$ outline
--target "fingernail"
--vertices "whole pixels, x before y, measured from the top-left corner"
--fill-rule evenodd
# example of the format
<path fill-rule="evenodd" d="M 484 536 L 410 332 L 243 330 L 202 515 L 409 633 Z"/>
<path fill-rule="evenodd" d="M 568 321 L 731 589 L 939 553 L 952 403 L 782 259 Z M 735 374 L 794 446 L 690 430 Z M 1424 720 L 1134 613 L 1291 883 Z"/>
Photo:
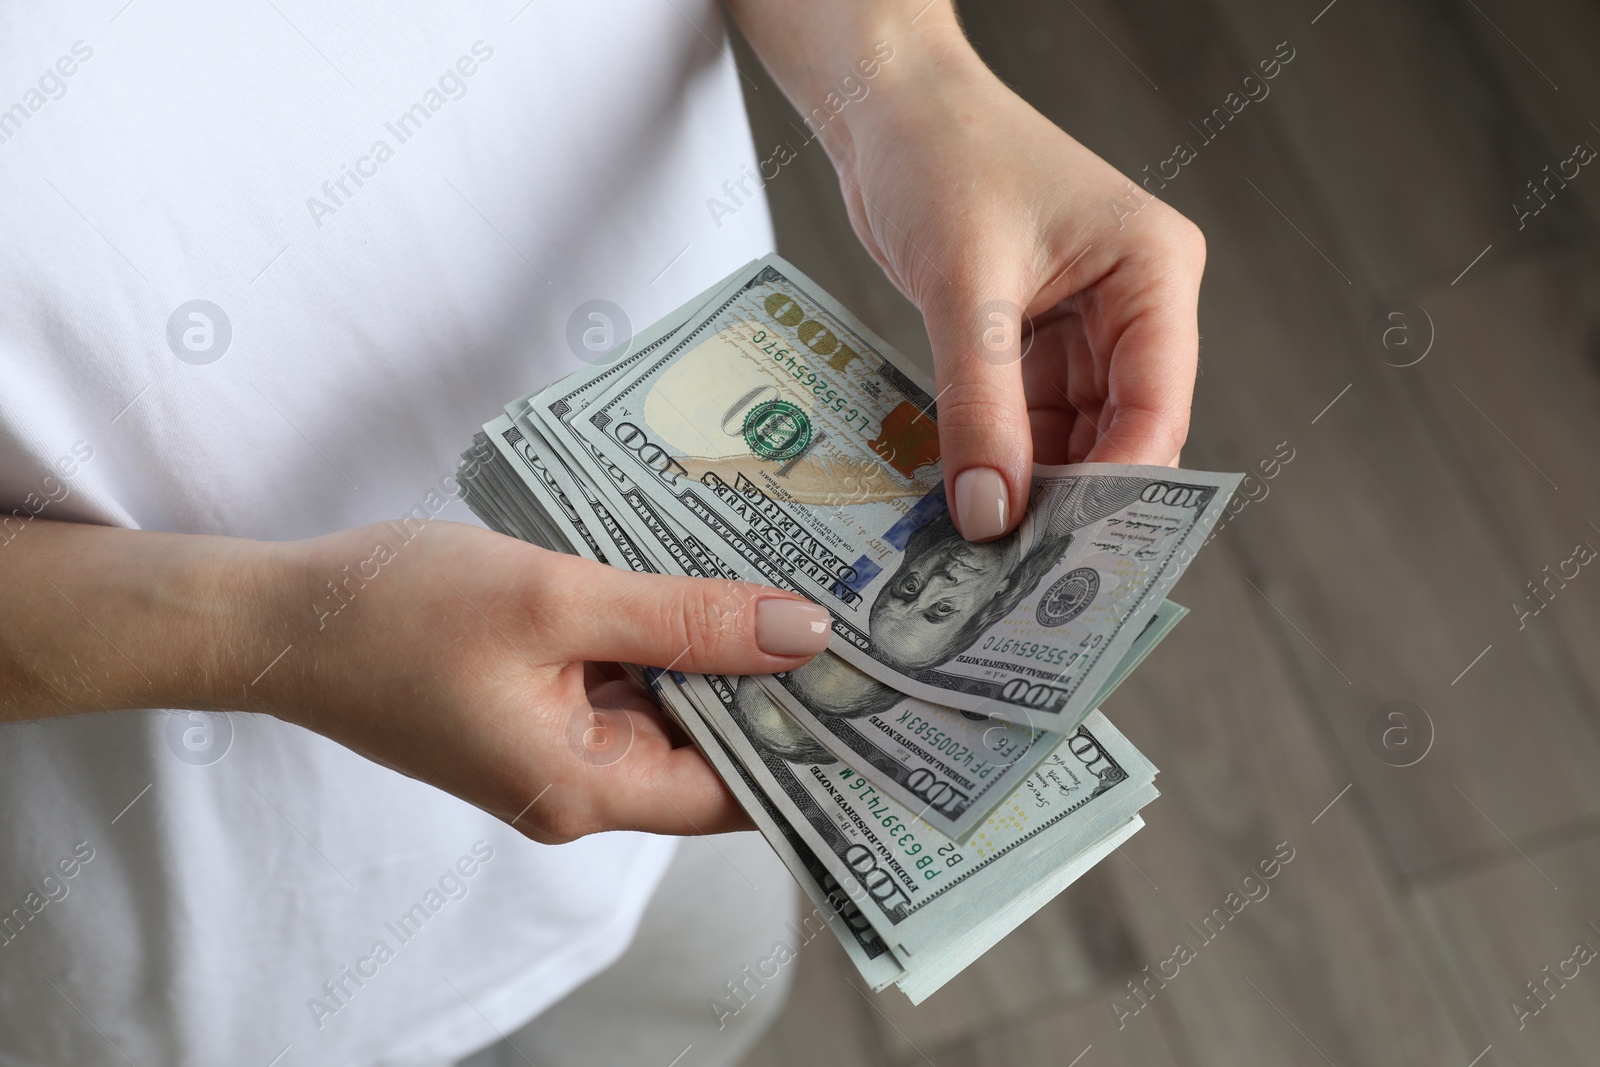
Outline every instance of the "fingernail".
<path fill-rule="evenodd" d="M 1006 530 L 1008 515 L 1008 493 L 1005 481 L 999 472 L 992 468 L 976 467 L 964 471 L 955 479 L 955 521 L 959 531 L 968 541 L 982 541 L 996 538 Z"/>
<path fill-rule="evenodd" d="M 826 648 L 829 640 L 831 617 L 827 609 L 808 601 L 773 598 L 761 600 L 757 605 L 755 630 L 757 645 L 769 655 L 792 656 L 808 656 L 817 654 Z"/>

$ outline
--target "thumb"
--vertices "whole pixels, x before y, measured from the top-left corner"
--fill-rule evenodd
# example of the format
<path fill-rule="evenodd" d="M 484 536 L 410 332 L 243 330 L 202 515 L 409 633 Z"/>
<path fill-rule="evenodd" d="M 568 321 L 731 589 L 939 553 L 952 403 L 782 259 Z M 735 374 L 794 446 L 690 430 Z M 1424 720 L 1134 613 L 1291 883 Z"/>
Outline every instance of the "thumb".
<path fill-rule="evenodd" d="M 934 355 L 940 447 L 948 500 L 957 529 L 969 541 L 989 541 L 1008 533 L 1022 516 L 1028 500 L 1032 459 L 1032 443 L 1021 371 L 1024 317 L 1021 302 L 1004 299 L 959 299 L 941 302 L 924 312 Z"/>
<path fill-rule="evenodd" d="M 793 670 L 827 647 L 832 619 L 828 610 L 797 595 L 769 587 L 734 581 L 635 573 L 584 560 L 572 559 L 564 585 L 570 610 L 557 618 L 572 620 L 565 642 L 575 660 L 630 663 L 697 673 L 756 676 Z"/>

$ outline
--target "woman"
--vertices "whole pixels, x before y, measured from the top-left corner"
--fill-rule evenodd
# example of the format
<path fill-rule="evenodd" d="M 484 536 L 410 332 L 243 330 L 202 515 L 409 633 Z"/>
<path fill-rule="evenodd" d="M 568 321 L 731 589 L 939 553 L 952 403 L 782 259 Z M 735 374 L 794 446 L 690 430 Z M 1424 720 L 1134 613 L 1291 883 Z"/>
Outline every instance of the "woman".
<path fill-rule="evenodd" d="M 728 597 L 725 586 L 614 572 L 452 522 L 455 452 L 499 404 L 578 366 L 568 329 L 603 299 L 641 325 L 772 244 L 734 70 L 710 3 L 438 5 L 276 3 L 232 9 L 113 0 L 97 11 L 37 4 L 6 19 L 0 64 L 24 90 L 0 104 L 0 184 L 9 205 L 0 318 L 0 571 L 9 600 L 0 622 L 0 805 L 0 928 L 0 1060 L 46 1064 L 445 1064 L 506 1036 L 618 958 L 673 854 L 672 838 L 749 826 L 708 765 L 669 735 L 649 701 L 603 665 L 620 661 L 742 675 L 794 669 L 818 650 L 806 604 L 769 589 Z M 1183 443 L 1196 357 L 1195 305 L 1204 255 L 1199 233 L 1026 106 L 982 66 L 946 3 L 740 0 L 729 8 L 835 163 L 856 232 L 892 279 L 924 312 L 937 360 L 940 440 L 956 528 L 976 543 L 1004 536 L 1022 514 L 1031 459 L 1169 463 Z M 510 1041 L 537 1062 L 604 1062 L 628 1041 L 671 1061 L 679 1032 L 611 990 L 606 1027 L 559 1024 L 562 1006 Z M 595 707 L 618 709 L 635 733 L 623 760 L 587 759 L 585 724 Z M 740 1041 L 693 1038 L 697 1063 L 732 1060 Z M 687 1004 L 720 994 L 721 977 L 684 979 Z"/>

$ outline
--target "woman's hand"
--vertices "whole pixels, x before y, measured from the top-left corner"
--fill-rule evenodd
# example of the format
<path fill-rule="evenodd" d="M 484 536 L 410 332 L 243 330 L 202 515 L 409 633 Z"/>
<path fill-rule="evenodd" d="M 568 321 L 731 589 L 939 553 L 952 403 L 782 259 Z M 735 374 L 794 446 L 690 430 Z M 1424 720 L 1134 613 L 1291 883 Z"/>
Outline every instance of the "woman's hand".
<path fill-rule="evenodd" d="M 938 420 L 947 491 L 959 529 L 969 540 L 992 540 L 1016 525 L 1028 496 L 1031 464 L 1092 461 L 1173 465 L 1186 438 L 1198 347 L 1196 309 L 1205 255 L 1201 232 L 1032 109 L 992 74 L 958 35 L 929 34 L 908 40 L 884 68 L 878 85 L 829 144 L 855 231 L 890 278 L 923 312 L 935 356 Z"/>
<path fill-rule="evenodd" d="M 1196 309 L 1205 248 L 1199 230 L 1032 109 L 988 70 L 964 37 L 950 0 L 810 0 L 726 0 L 743 30 L 834 161 L 854 230 L 888 276 L 922 310 L 934 352 L 941 453 L 948 497 L 959 531 L 971 541 L 993 540 L 1017 525 L 1028 497 L 1032 461 L 1174 464 L 1186 436 L 1198 349 Z"/>
<path fill-rule="evenodd" d="M 798 667 L 827 644 L 827 612 L 809 602 L 774 589 L 730 582 L 636 574 L 540 549 L 478 528 L 433 520 L 404 542 L 397 522 L 361 528 L 282 548 L 294 593 L 280 600 L 279 615 L 289 621 L 292 648 L 255 689 L 258 708 L 317 731 L 384 765 L 443 789 L 505 819 L 536 841 L 560 842 L 602 830 L 631 829 L 667 834 L 713 833 L 749 827 L 750 823 L 716 774 L 642 690 L 622 675 L 618 662 L 733 675 L 774 673 Z"/>
<path fill-rule="evenodd" d="M 102 711 L 156 708 L 261 711 L 314 730 L 388 767 L 441 788 L 501 817 L 535 840 L 557 842 L 604 830 L 630 829 L 669 834 L 715 833 L 750 825 L 719 777 L 617 663 L 736 675 L 792 671 L 827 646 L 828 614 L 815 604 L 779 590 L 742 583 L 635 574 L 541 549 L 479 528 L 439 520 L 391 522 L 288 543 L 120 529 L 40 519 L 5 546 L 0 575 L 21 610 L 0 614 L 0 722 Z"/>

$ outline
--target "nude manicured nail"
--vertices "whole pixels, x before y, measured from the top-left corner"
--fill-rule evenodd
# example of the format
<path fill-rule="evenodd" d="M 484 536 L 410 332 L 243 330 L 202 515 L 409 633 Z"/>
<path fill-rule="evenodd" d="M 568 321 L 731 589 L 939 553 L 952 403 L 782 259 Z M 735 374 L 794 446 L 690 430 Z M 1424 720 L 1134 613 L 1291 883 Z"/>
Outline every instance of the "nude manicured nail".
<path fill-rule="evenodd" d="M 831 617 L 826 609 L 809 601 L 769 598 L 759 602 L 756 611 L 755 635 L 758 646 L 769 655 L 792 656 L 810 656 L 822 651 L 828 646 Z"/>
<path fill-rule="evenodd" d="M 959 531 L 968 541 L 981 541 L 996 538 L 1006 530 L 1008 515 L 1008 493 L 1005 481 L 999 472 L 992 468 L 976 467 L 964 471 L 955 479 L 955 521 Z"/>

